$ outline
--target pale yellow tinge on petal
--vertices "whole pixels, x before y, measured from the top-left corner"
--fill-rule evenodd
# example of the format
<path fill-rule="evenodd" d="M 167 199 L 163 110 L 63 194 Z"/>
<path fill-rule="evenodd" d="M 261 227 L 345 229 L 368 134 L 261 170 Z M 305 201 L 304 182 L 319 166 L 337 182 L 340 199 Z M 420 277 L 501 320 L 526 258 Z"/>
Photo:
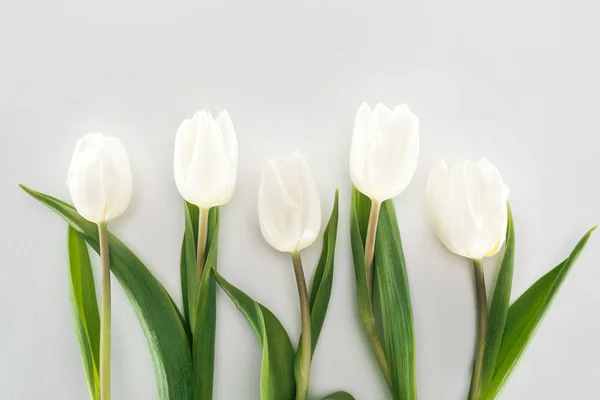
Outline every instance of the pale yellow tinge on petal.
<path fill-rule="evenodd" d="M 493 247 L 491 251 L 486 254 L 485 256 L 488 257 L 492 256 L 498 252 L 502 245 L 502 241 L 498 241 L 494 247 Z"/>

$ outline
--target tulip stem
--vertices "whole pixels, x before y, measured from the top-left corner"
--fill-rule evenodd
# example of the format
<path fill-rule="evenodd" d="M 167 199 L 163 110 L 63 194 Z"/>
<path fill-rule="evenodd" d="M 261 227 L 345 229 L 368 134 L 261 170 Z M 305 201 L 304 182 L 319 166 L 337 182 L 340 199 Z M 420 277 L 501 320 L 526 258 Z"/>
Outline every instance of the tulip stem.
<path fill-rule="evenodd" d="M 197 257 L 196 268 L 198 288 L 200 285 L 206 260 L 206 250 L 208 227 L 208 220 L 209 216 L 210 208 L 199 208 L 198 236 L 197 249 Z"/>
<path fill-rule="evenodd" d="M 98 226 L 101 263 L 101 282 L 102 286 L 101 311 L 100 342 L 100 360 L 99 364 L 100 388 L 100 400 L 110 400 L 111 396 L 110 385 L 110 364 L 111 342 L 111 295 L 110 272 L 110 266 L 108 240 L 108 232 L 106 222 L 100 222 Z"/>
<path fill-rule="evenodd" d="M 470 388 L 469 399 L 476 400 L 479 394 L 483 363 L 484 353 L 486 341 L 485 339 L 487 327 L 488 312 L 487 305 L 487 300 L 482 260 L 474 260 L 473 261 L 474 274 L 476 291 L 478 320 L 477 327 L 477 341 L 476 352 Z"/>
<path fill-rule="evenodd" d="M 373 286 L 373 264 L 375 245 L 376 234 L 377 228 L 381 205 L 379 201 L 372 199 L 371 203 L 365 247 L 365 256 L 364 260 L 367 285 L 369 296 L 372 300 Z"/>
<path fill-rule="evenodd" d="M 300 368 L 296 370 L 296 400 L 307 400 L 308 392 L 310 373 L 310 368 L 312 353 L 312 339 L 311 326 L 310 303 L 300 255 L 299 251 L 291 253 L 297 284 L 300 302 L 302 327 L 301 338 L 301 353 Z"/>

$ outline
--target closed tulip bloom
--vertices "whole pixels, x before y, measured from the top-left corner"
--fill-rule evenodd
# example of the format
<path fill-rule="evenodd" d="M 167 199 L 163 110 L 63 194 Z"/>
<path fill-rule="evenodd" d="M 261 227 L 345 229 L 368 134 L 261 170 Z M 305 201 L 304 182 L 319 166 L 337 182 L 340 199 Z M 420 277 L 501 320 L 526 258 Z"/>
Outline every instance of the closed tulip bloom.
<path fill-rule="evenodd" d="M 291 253 L 297 252 L 313 243 L 317 237 L 320 230 L 321 220 L 321 212 L 319 198 L 313 175 L 303 156 L 297 151 L 291 158 L 279 157 L 272 157 L 263 171 L 259 187 L 258 210 L 260 226 L 263 235 L 269 244 L 279 251 Z"/>
<path fill-rule="evenodd" d="M 483 158 L 476 163 L 461 160 L 449 171 L 443 159 L 433 167 L 428 179 L 427 196 L 433 219 L 437 236 L 450 251 L 461 256 L 476 260 L 493 255 L 499 251 L 505 240 L 508 219 L 507 200 L 509 193 L 509 189 L 503 181 L 499 172 L 492 164 Z"/>
<path fill-rule="evenodd" d="M 380 202 L 398 196 L 409 184 L 416 169 L 419 150 L 419 121 L 406 104 L 397 105 L 391 110 L 379 102 L 373 110 L 368 104 L 364 103 L 360 107 L 356 116 L 350 154 L 350 165 L 351 179 L 358 190 L 374 200 Z"/>
<path fill-rule="evenodd" d="M 69 167 L 67 184 L 75 207 L 84 218 L 95 223 L 104 223 L 114 219 L 122 214 L 129 205 L 132 193 L 132 177 L 128 155 L 123 145 L 118 139 L 97 133 L 92 133 L 86 135 L 78 141 Z"/>
<path fill-rule="evenodd" d="M 209 111 L 198 111 L 191 119 L 186 119 L 180 126 L 176 134 L 174 157 L 174 176 L 177 187 L 182 197 L 189 202 L 201 208 L 207 208 L 223 205 L 229 202 L 234 192 L 237 174 L 238 154 L 238 147 L 236 134 L 230 117 L 227 111 L 222 111 L 215 120 Z"/>

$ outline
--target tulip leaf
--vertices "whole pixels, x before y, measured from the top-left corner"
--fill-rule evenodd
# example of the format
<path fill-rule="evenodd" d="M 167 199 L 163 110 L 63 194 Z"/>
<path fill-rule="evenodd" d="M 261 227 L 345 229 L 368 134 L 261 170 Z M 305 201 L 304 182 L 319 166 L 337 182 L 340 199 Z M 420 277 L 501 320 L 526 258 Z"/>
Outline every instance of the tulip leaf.
<path fill-rule="evenodd" d="M 375 320 L 372 309 L 372 303 L 367 286 L 366 275 L 364 263 L 364 240 L 366 234 L 371 201 L 354 188 L 352 193 L 351 206 L 351 241 L 354 264 L 355 275 L 359 313 L 361 320 L 366 329 L 375 329 Z"/>
<path fill-rule="evenodd" d="M 337 189 L 335 193 L 334 203 L 330 218 L 324 232 L 322 249 L 312 282 L 310 294 L 311 327 L 312 345 L 312 352 L 314 353 L 322 328 L 326 315 L 330 299 L 334 272 L 334 260 L 338 221 L 338 201 L 339 195 Z M 300 361 L 302 358 L 302 349 L 299 344 L 296 356 L 296 368 L 300 368 Z"/>
<path fill-rule="evenodd" d="M 217 263 L 218 241 L 220 214 L 219 207 L 212 207 L 209 212 L 206 252 L 206 259 L 197 299 L 195 325 L 193 329 L 193 355 L 195 390 L 195 399 L 200 400 L 207 400 L 212 399 L 213 393 L 216 325 L 216 284 L 211 270 L 216 269 Z M 195 216 L 199 215 L 197 207 L 188 204 L 188 208 L 196 208 L 189 214 Z M 197 227 L 195 233 L 195 246 L 197 242 Z"/>
<path fill-rule="evenodd" d="M 484 390 L 490 383 L 494 373 L 496 362 L 500 348 L 510 305 L 510 298 L 512 285 L 514 265 L 515 243 L 514 224 L 511 210 L 508 204 L 508 217 L 505 250 L 499 270 L 488 317 L 488 322 L 481 380 L 480 387 Z"/>
<path fill-rule="evenodd" d="M 335 392 L 323 398 L 322 400 L 355 400 L 353 396 L 346 392 Z"/>
<path fill-rule="evenodd" d="M 375 304 L 380 308 L 385 351 L 389 366 L 392 383 L 392 391 L 394 399 L 416 399 L 415 345 L 412 310 L 408 278 L 395 209 L 392 200 L 382 202 L 376 238 L 374 264 L 375 284 L 379 293 L 379 301 Z"/>
<path fill-rule="evenodd" d="M 68 243 L 70 290 L 70 295 L 74 324 L 84 364 L 90 397 L 93 400 L 100 400 L 99 373 L 99 355 L 100 321 L 94 279 L 86 242 L 78 232 L 69 226 L 68 233 Z"/>
<path fill-rule="evenodd" d="M 355 188 L 353 188 L 351 200 L 350 230 L 351 236 L 351 244 L 354 263 L 354 267 L 359 315 L 374 353 L 385 377 L 388 385 L 391 390 L 392 385 L 386 358 L 385 352 L 382 347 L 381 342 L 380 333 L 377 328 L 377 324 L 381 325 L 381 317 L 377 322 L 373 310 L 373 303 L 367 285 L 366 274 L 364 260 L 365 255 L 364 249 L 370 211 L 371 202 L 369 198 L 361 193 Z"/>
<path fill-rule="evenodd" d="M 587 232 L 579 241 L 567 259 L 538 280 L 517 299 L 509 308 L 505 328 L 497 358 L 494 375 L 491 382 L 480 399 L 490 400 L 495 399 L 502 389 L 523 353 L 552 302 L 556 294 L 587 243 L 595 227 Z"/>
<path fill-rule="evenodd" d="M 139 319 L 150 349 L 157 381 L 159 398 L 163 400 L 188 400 L 193 397 L 192 371 L 193 371 L 191 354 L 185 329 L 185 321 L 166 290 L 141 261 L 116 237 L 109 233 L 109 242 L 111 270 L 121 285 Z M 27 193 L 63 218 L 76 231 L 81 234 L 87 243 L 98 253 L 99 249 L 97 226 L 81 217 L 72 206 L 65 202 L 25 187 L 21 186 Z"/>
<path fill-rule="evenodd" d="M 198 226 L 198 208 L 184 201 L 185 223 L 184 237 L 182 243 L 180 262 L 181 286 L 184 312 L 184 316 L 186 323 L 186 328 L 189 338 L 190 346 L 192 343 L 191 327 L 195 326 L 196 312 L 190 311 L 195 309 L 198 296 L 198 287 L 196 277 L 196 249 Z M 195 218 L 192 216 L 195 212 Z"/>
<path fill-rule="evenodd" d="M 243 292 L 232 285 L 221 276 L 213 270 L 214 275 L 219 285 L 230 298 L 246 319 L 254 332 L 262 348 L 262 358 L 260 392 L 260 400 L 276 400 L 293 399 L 295 392 L 295 383 L 293 366 L 294 350 L 288 335 L 281 323 L 270 310 L 253 300 Z"/>

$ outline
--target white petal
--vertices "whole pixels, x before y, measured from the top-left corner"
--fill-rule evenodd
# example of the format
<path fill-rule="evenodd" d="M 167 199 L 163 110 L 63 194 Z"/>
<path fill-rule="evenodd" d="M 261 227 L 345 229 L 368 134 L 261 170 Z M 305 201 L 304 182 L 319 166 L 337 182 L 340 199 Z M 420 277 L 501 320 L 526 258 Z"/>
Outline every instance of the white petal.
<path fill-rule="evenodd" d="M 319 196 L 311 169 L 310 168 L 301 153 L 297 152 L 292 157 L 292 162 L 294 163 L 302 193 L 301 218 L 301 236 L 297 250 L 300 250 L 309 246 L 315 241 L 319 233 L 321 225 L 321 212 Z"/>
<path fill-rule="evenodd" d="M 368 160 L 368 173 L 367 177 L 370 187 L 371 197 L 381 201 L 398 196 L 409 184 L 416 170 L 419 150 L 419 119 L 405 106 L 399 106 L 394 109 L 394 113 L 381 125 L 379 139 Z"/>
<path fill-rule="evenodd" d="M 484 159 L 475 164 L 460 160 L 449 172 L 442 161 L 432 169 L 428 182 L 428 200 L 434 222 L 436 233 L 440 239 L 449 250 L 459 255 L 473 259 L 479 259 L 496 253 L 504 242 L 507 222 L 507 209 L 506 205 L 508 190 L 496 168 Z"/>
<path fill-rule="evenodd" d="M 88 134 L 78 141 L 69 169 L 68 178 L 68 185 L 74 205 L 79 213 L 88 220 L 96 223 L 109 221 L 121 215 L 127 208 L 131 199 L 132 187 L 132 179 L 128 155 L 124 147 L 117 139 L 104 136 L 100 134 Z"/>
<path fill-rule="evenodd" d="M 206 208 L 225 204 L 230 200 L 234 191 L 237 173 L 237 141 L 231 120 L 226 112 L 222 112 L 215 121 L 209 112 L 203 110 L 196 113 L 191 120 L 187 120 L 183 122 L 176 136 L 174 168 L 175 178 L 178 189 L 184 199 L 200 207 Z"/>
<path fill-rule="evenodd" d="M 374 109 L 373 111 L 373 115 L 376 122 L 379 126 L 387 121 L 390 117 L 392 113 L 390 109 L 382 103 L 378 103 Z"/>
<path fill-rule="evenodd" d="M 279 173 L 277 164 L 272 158 L 267 165 L 262 174 L 259 188 L 258 209 L 259 222 L 262 234 L 270 245 L 276 249 L 283 252 L 293 252 L 297 246 L 299 239 L 301 220 L 300 206 L 294 203 L 286 191 Z"/>
<path fill-rule="evenodd" d="M 364 193 L 368 190 L 369 186 L 366 177 L 366 153 L 369 147 L 369 136 L 372 132 L 372 114 L 371 109 L 368 104 L 362 103 L 356 115 L 350 151 L 350 168 L 351 180 L 358 190 Z"/>

